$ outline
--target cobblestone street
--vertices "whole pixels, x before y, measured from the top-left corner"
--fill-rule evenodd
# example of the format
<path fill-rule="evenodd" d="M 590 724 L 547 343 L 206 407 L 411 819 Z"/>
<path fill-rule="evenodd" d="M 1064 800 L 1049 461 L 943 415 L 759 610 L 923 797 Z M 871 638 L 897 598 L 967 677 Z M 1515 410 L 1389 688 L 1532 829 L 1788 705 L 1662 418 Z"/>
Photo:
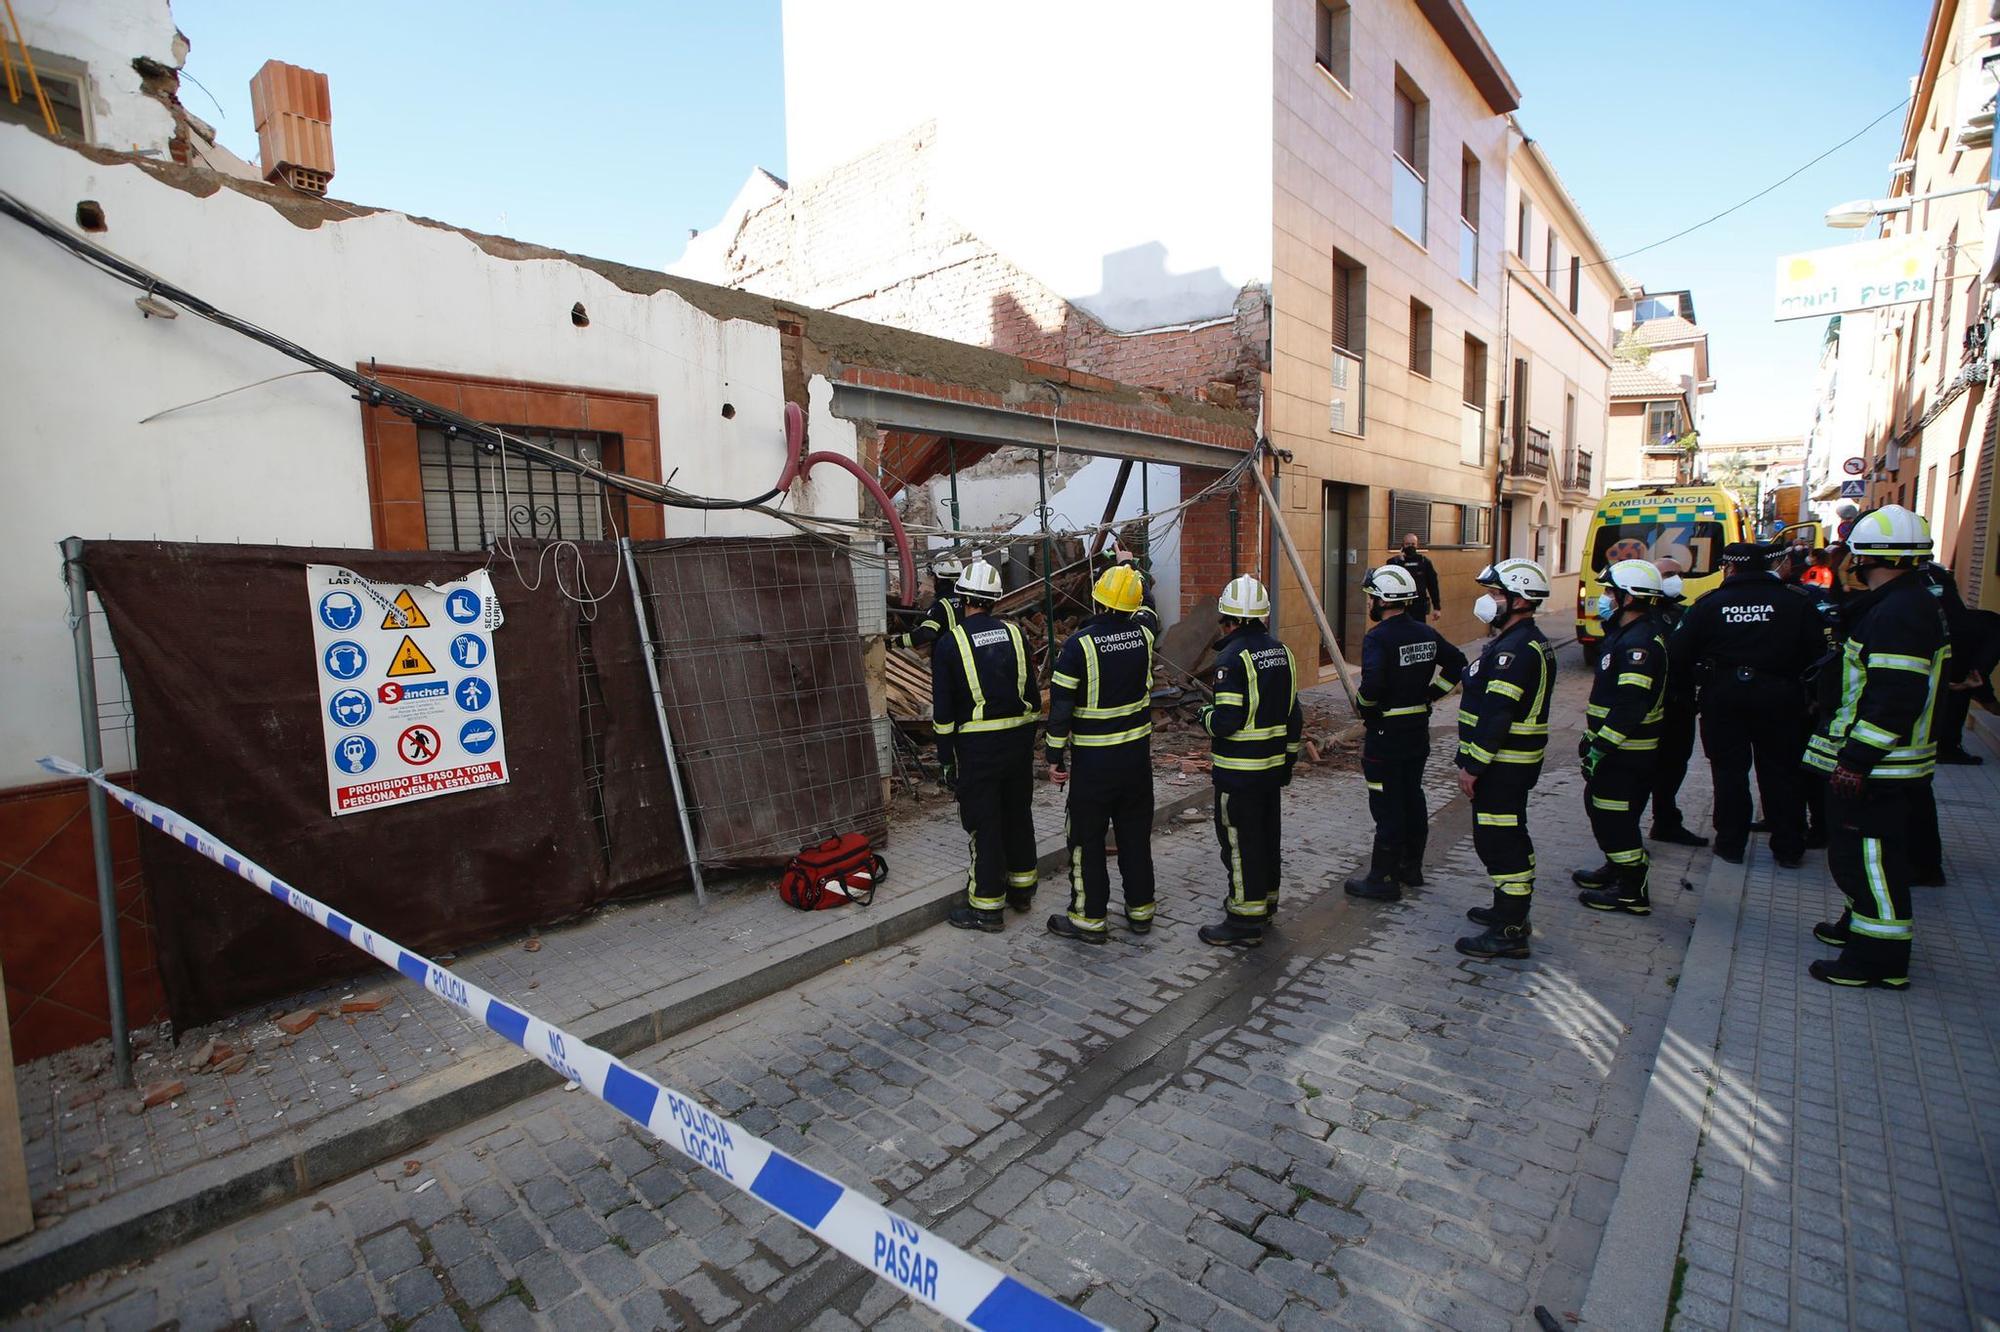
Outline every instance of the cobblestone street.
<path fill-rule="evenodd" d="M 1161 836 L 1162 920 L 1151 936 L 1088 951 L 1045 934 L 1037 911 L 997 938 L 938 928 L 689 1032 L 634 1061 L 849 1184 L 875 1193 L 974 1252 L 1117 1327 L 1516 1326 L 1538 1302 L 1560 1312 L 1579 1305 L 1695 909 L 1684 849 L 1656 847 L 1654 916 L 1605 918 L 1579 908 L 1564 882 L 1570 866 L 1595 862 L 1560 734 L 1533 810 L 1544 880 L 1532 962 L 1476 963 L 1451 950 L 1466 906 L 1485 899 L 1460 802 L 1434 821 L 1431 886 L 1386 909 L 1349 902 L 1337 888 L 1364 846 L 1366 818 L 1358 779 L 1299 781 L 1289 795 L 1284 923 L 1262 950 L 1245 954 L 1203 948 L 1193 930 L 1216 911 L 1216 855 L 1205 823 Z M 552 1091 L 446 1136 L 413 1155 L 61 1297 L 34 1315 L 45 1326 L 205 1328 L 247 1316 L 258 1326 L 738 1326 L 763 1328 L 931 1325 L 934 1317 L 729 1186 L 701 1174 L 586 1094 Z M 1429 783 L 1437 804 L 1450 787 L 1443 716 Z M 1568 671 L 1556 716 L 1580 712 L 1581 672 Z M 1690 779 L 1690 817 L 1705 818 L 1704 782 Z M 1038 907 L 1060 902 L 1061 885 L 1045 883 Z"/>

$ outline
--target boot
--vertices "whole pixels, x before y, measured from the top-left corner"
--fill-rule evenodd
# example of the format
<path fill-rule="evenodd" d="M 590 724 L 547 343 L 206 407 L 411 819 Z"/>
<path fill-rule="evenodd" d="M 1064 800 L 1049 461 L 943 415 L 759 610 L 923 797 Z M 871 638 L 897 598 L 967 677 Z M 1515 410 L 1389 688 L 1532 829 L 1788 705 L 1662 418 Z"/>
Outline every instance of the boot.
<path fill-rule="evenodd" d="M 1030 889 L 1024 892 L 1010 891 L 1007 895 L 1007 903 L 1015 912 L 1024 914 L 1032 910 L 1034 890 Z"/>
<path fill-rule="evenodd" d="M 1607 860 L 1595 869 L 1573 871 L 1572 880 L 1579 887 L 1593 890 L 1609 888 L 1617 882 L 1618 872 L 1617 867 Z"/>
<path fill-rule="evenodd" d="M 1698 835 L 1687 829 L 1684 824 L 1677 822 L 1671 825 L 1655 825 L 1650 832 L 1650 839 L 1656 842 L 1693 847 L 1703 847 L 1709 845 L 1709 839 Z"/>
<path fill-rule="evenodd" d="M 1826 849 L 1828 842 L 1827 833 L 1823 827 L 1816 824 L 1809 824 L 1805 836 L 1804 846 L 1807 850 Z"/>
<path fill-rule="evenodd" d="M 946 922 L 955 928 L 993 933 L 1004 931 L 1004 914 L 997 910 L 978 910 L 960 902 L 951 908 Z"/>
<path fill-rule="evenodd" d="M 1849 925 L 1850 914 L 1844 910 L 1840 918 L 1833 922 L 1819 922 L 1813 927 L 1812 934 L 1817 941 L 1830 947 L 1845 948 L 1852 939 Z"/>
<path fill-rule="evenodd" d="M 1586 906 L 1601 911 L 1621 911 L 1641 916 L 1650 914 L 1648 883 L 1646 875 L 1642 872 L 1636 876 L 1621 874 L 1619 882 L 1613 886 L 1581 892 L 1578 899 Z"/>
<path fill-rule="evenodd" d="M 1201 927 L 1197 934 L 1202 942 L 1213 946 L 1254 948 L 1260 946 L 1263 940 L 1263 930 L 1256 924 L 1230 917 L 1220 923 Z"/>
<path fill-rule="evenodd" d="M 1493 923 L 1482 933 L 1476 936 L 1457 939 L 1455 949 L 1463 955 L 1478 958 L 1526 958 L 1530 956 L 1529 939 L 1531 931 L 1526 920 L 1513 923 Z"/>
<path fill-rule="evenodd" d="M 1064 913 L 1049 916 L 1046 927 L 1049 933 L 1086 944 L 1102 945 L 1107 942 L 1107 932 L 1102 926 L 1093 930 L 1085 929 L 1077 925 Z"/>
<path fill-rule="evenodd" d="M 1349 896 L 1363 899 L 1393 902 L 1401 899 L 1401 889 L 1393 869 L 1396 858 L 1395 849 L 1379 841 L 1374 846 L 1369 868 L 1365 877 L 1349 878 L 1345 883 L 1345 891 Z"/>
<path fill-rule="evenodd" d="M 1423 867 L 1427 838 L 1420 832 L 1418 836 L 1401 848 L 1396 863 L 1396 877 L 1404 887 L 1425 887 Z"/>
<path fill-rule="evenodd" d="M 1508 923 L 1505 915 L 1496 908 L 1488 907 L 1473 907 L 1466 912 L 1467 919 L 1482 926 L 1490 928 L 1498 927 Z M 1532 936 L 1532 925 L 1526 920 L 1519 923 L 1525 935 Z"/>
<path fill-rule="evenodd" d="M 1153 919 L 1149 916 L 1142 919 L 1135 919 L 1127 915 L 1126 920 L 1128 928 L 1133 934 L 1142 935 L 1150 933 L 1153 927 Z"/>
<path fill-rule="evenodd" d="M 1842 959 L 1816 960 L 1809 965 L 1808 972 L 1814 979 L 1837 986 L 1852 988 L 1882 988 L 1899 991 L 1909 988 L 1908 977 L 1888 977 L 1878 976 L 1864 970 L 1859 965 Z"/>

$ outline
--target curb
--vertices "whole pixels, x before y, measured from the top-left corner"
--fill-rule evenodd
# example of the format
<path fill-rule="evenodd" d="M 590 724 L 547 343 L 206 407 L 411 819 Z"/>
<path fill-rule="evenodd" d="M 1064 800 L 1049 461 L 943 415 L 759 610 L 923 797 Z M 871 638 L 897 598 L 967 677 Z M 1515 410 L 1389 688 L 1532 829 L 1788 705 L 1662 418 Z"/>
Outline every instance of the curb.
<path fill-rule="evenodd" d="M 488 1050 L 403 1088 L 328 1116 L 290 1141 L 267 1141 L 228 1155 L 200 1173 L 201 1183 L 182 1176 L 155 1180 L 0 1248 L 0 1317 L 108 1267 L 133 1264 L 397 1156 L 430 1139 L 560 1084 L 553 1072 L 515 1049 Z M 622 1058 L 734 1009 L 787 989 L 854 958 L 891 945 L 943 921 L 964 885 L 954 873 L 869 909 L 856 928 L 833 938 L 796 940 L 692 980 L 653 991 L 598 1012 L 570 1028 L 582 1039 Z M 1206 807 L 1212 797 L 1206 784 L 1155 804 L 1154 829 L 1171 826 L 1184 810 Z M 1057 838 L 1038 845 L 1038 869 L 1044 873 L 1065 869 L 1068 848 Z"/>
<path fill-rule="evenodd" d="M 1621 1172 L 1615 1201 L 1602 1237 L 1581 1313 L 1585 1326 L 1609 1328 L 1659 1327 L 1665 1324 L 1687 1210 L 1696 1151 L 1704 1130 L 1709 1095 L 1715 1083 L 1714 1058 L 1730 975 L 1748 871 L 1748 855 L 1743 866 L 1712 858 L 1701 904 L 1653 1066 L 1630 1150 Z"/>

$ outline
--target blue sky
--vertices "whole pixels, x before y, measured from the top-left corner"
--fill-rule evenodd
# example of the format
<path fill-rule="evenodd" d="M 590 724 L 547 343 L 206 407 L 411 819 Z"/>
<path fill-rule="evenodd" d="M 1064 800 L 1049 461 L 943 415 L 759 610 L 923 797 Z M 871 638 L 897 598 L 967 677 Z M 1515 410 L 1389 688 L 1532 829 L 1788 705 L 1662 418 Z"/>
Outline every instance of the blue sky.
<path fill-rule="evenodd" d="M 267 56 L 317 68 L 332 76 L 338 196 L 644 266 L 661 267 L 679 256 L 689 229 L 713 224 L 754 165 L 784 173 L 782 58 L 777 0 L 542 5 L 418 0 L 305 5 L 178 0 L 174 15 L 193 45 L 188 70 L 221 104 L 188 87 L 186 104 L 218 125 L 224 145 L 255 161 L 247 81 Z M 1471 0 L 1474 13 L 1523 91 L 1522 124 L 1546 149 L 1611 255 L 1649 244 L 1758 190 L 1859 129 L 1906 94 L 1928 10 L 1926 0 L 1697 0 L 1643 6 L 1627 0 Z M 1765 198 L 1703 231 L 1623 262 L 1631 276 L 1655 288 L 1692 288 L 1720 388 L 1706 403 L 1710 439 L 1801 432 L 1807 424 L 1820 323 L 1770 320 L 1774 256 L 1852 239 L 1820 223 L 1829 203 L 1884 192 L 1901 122 L 1893 115 L 1869 134 Z"/>

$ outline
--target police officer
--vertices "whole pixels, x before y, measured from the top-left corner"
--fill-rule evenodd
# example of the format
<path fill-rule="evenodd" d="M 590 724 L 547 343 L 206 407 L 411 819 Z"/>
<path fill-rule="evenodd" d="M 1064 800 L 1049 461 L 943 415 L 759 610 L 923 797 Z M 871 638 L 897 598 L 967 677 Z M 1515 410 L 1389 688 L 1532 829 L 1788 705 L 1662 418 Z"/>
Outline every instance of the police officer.
<path fill-rule="evenodd" d="M 1571 877 L 1583 890 L 1578 899 L 1591 909 L 1649 915 L 1649 856 L 1640 833 L 1641 814 L 1652 787 L 1667 682 L 1668 656 L 1658 612 L 1664 589 L 1657 567 L 1643 559 L 1618 560 L 1604 571 L 1597 613 L 1606 630 L 1588 703 L 1585 735 L 1578 748 L 1584 776 L 1586 813 L 1605 861 L 1596 869 L 1575 871 Z"/>
<path fill-rule="evenodd" d="M 952 908 L 947 919 L 954 927 L 995 932 L 1003 930 L 1003 905 L 1027 912 L 1038 882 L 1036 842 L 1031 807 L 1034 778 L 1034 728 L 1040 720 L 1040 693 L 1030 670 L 1028 650 L 1019 626 L 994 617 L 993 604 L 1003 591 L 998 571 L 981 559 L 965 567 L 954 587 L 962 601 L 962 619 L 934 643 L 932 658 L 934 728 L 947 782 L 954 788 L 970 845 L 966 900 Z"/>
<path fill-rule="evenodd" d="M 1798 866 L 1805 850 L 1804 802 L 1798 763 L 1798 736 L 1808 708 L 1802 681 L 1808 669 L 1828 648 L 1827 624 L 1809 599 L 1793 593 L 1765 568 L 1765 548 L 1751 543 L 1732 543 L 1722 553 L 1725 581 L 1691 608 L 1668 640 L 1673 672 L 1698 678 L 1701 739 L 1713 772 L 1715 856 L 1731 863 L 1743 863 L 1751 820 L 1750 775 L 1753 762 L 1773 855 L 1780 866 Z"/>
<path fill-rule="evenodd" d="M 1849 535 L 1850 566 L 1867 590 L 1848 599 L 1844 614 L 1846 635 L 1837 664 L 1820 675 L 1824 721 L 1808 747 L 1806 762 L 1827 775 L 1829 831 L 1828 867 L 1849 903 L 1838 921 L 1815 926 L 1814 937 L 1843 951 L 1836 960 L 1815 960 L 1808 969 L 1812 977 L 1838 986 L 1906 988 L 1912 932 L 1911 865 L 1906 844 L 1914 798 L 1932 782 L 1936 750 L 1931 730 L 1937 695 L 1947 675 L 1950 649 L 1942 605 L 1930 592 L 1917 566 L 1932 549 L 1928 524 L 1902 505 L 1891 505 L 1858 516 Z"/>
<path fill-rule="evenodd" d="M 1414 608 L 1418 618 L 1423 618 L 1427 602 L 1430 620 L 1434 621 L 1441 615 L 1442 603 L 1438 578 L 1434 565 L 1421 551 L 1418 536 L 1413 532 L 1403 537 L 1399 552 L 1391 556 L 1387 563 L 1404 569 L 1415 581 L 1420 590 L 1422 601 Z"/>
<path fill-rule="evenodd" d="M 1556 675 L 1555 655 L 1533 618 L 1550 593 L 1549 577 L 1538 563 L 1524 558 L 1508 558 L 1481 571 L 1476 582 L 1486 590 L 1474 607 L 1475 616 L 1488 626 L 1490 636 L 1477 661 L 1466 669 L 1459 721 L 1458 780 L 1474 811 L 1473 845 L 1493 884 L 1492 905 L 1468 909 L 1467 918 L 1486 928 L 1481 934 L 1457 940 L 1456 949 L 1467 956 L 1524 958 L 1529 955 L 1530 915 L 1535 873 L 1534 847 L 1527 828 L 1527 800 L 1541 773 Z"/>
<path fill-rule="evenodd" d="M 936 596 L 913 629 L 892 639 L 894 645 L 906 648 L 927 648 L 942 635 L 949 633 L 963 616 L 955 583 L 963 572 L 963 565 L 955 554 L 946 553 L 933 564 Z"/>
<path fill-rule="evenodd" d="M 1649 836 L 1652 841 L 1689 846 L 1706 846 L 1709 840 L 1687 829 L 1676 800 L 1692 755 L 1696 726 L 1696 685 L 1691 673 L 1676 660 L 1669 662 L 1668 686 L 1651 798 L 1653 815 Z M 1669 639 L 1687 611 L 1679 562 L 1669 557 L 1654 562 L 1662 578 L 1662 597 L 1658 608 L 1662 629 Z"/>
<path fill-rule="evenodd" d="M 1159 627 L 1157 614 L 1145 605 L 1143 576 L 1126 563 L 1107 568 L 1092 588 L 1099 612 L 1064 642 L 1051 677 L 1046 759 L 1055 772 L 1068 772 L 1066 835 L 1069 852 L 1071 898 L 1068 913 L 1049 916 L 1049 932 L 1095 945 L 1105 943 L 1109 885 L 1106 861 L 1106 828 L 1114 827 L 1127 924 L 1134 933 L 1149 933 L 1154 913 L 1154 876 L 1151 847 L 1154 798 L 1149 736 L 1154 647 Z"/>
<path fill-rule="evenodd" d="M 1214 821 L 1229 886 L 1223 922 L 1201 927 L 1200 941 L 1217 946 L 1255 947 L 1262 943 L 1263 929 L 1278 903 L 1280 875 L 1281 789 L 1289 784 L 1300 748 L 1302 725 L 1295 664 L 1290 650 L 1268 633 L 1269 597 L 1261 582 L 1246 575 L 1235 578 L 1224 589 L 1217 604 L 1225 635 L 1217 645 L 1213 703 L 1202 711 L 1202 725 L 1211 738 Z"/>
<path fill-rule="evenodd" d="M 1405 568 L 1389 563 L 1370 572 L 1364 582 L 1374 626 L 1365 637 L 1357 707 L 1366 725 L 1361 761 L 1376 833 L 1368 874 L 1345 882 L 1348 895 L 1375 900 L 1399 901 L 1403 886 L 1420 886 L 1428 816 L 1421 782 L 1430 750 L 1429 719 L 1433 703 L 1454 690 L 1467 665 L 1463 654 L 1422 620 L 1424 600 L 1415 580 Z"/>

